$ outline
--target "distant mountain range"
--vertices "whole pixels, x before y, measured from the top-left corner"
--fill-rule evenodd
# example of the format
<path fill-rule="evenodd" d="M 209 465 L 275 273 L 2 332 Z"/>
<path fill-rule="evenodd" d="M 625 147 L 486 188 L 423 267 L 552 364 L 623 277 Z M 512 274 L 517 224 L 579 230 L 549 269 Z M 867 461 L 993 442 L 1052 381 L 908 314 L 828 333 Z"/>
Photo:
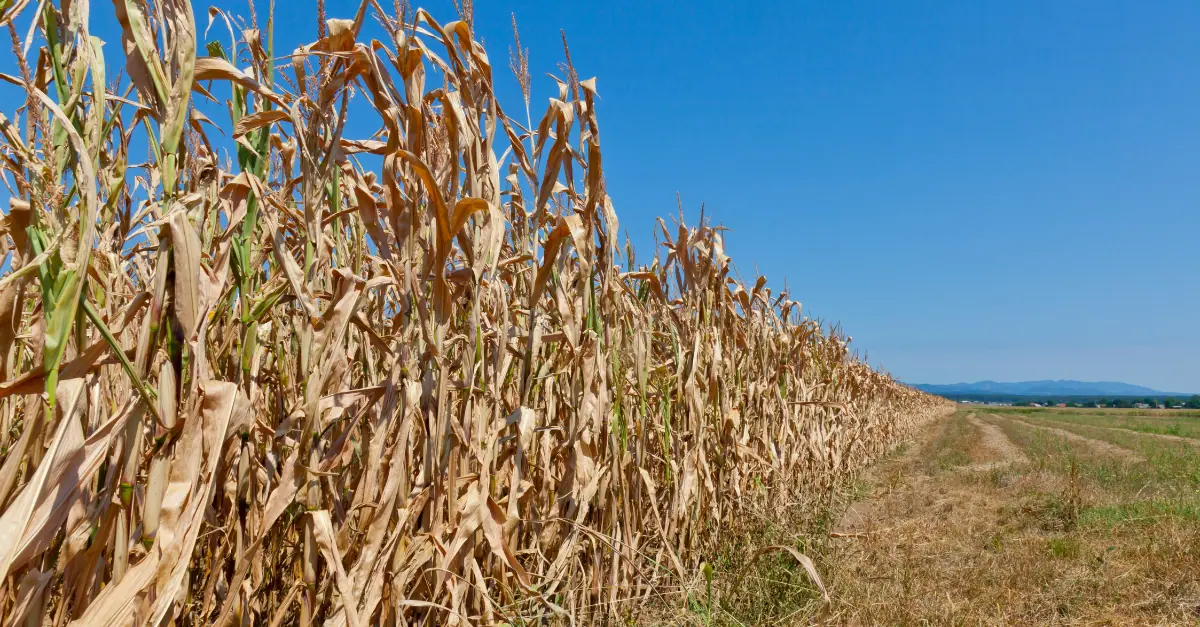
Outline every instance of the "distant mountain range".
<path fill-rule="evenodd" d="M 1007 382 L 983 381 L 972 383 L 938 384 L 912 384 L 917 388 L 937 395 L 1000 395 L 1023 396 L 1140 396 L 1146 397 L 1161 396 L 1190 396 L 1190 394 L 1162 392 L 1148 387 L 1120 382 L 1088 382 L 1069 380 L 1039 380 L 1041 381 Z"/>

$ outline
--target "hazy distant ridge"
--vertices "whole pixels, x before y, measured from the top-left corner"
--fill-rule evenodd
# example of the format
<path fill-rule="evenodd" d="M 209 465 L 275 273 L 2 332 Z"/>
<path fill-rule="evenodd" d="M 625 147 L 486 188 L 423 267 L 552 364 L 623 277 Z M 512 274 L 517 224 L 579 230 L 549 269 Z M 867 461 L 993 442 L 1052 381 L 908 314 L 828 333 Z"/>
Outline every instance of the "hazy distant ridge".
<path fill-rule="evenodd" d="M 1148 387 L 1120 382 L 1088 382 L 1068 380 L 1042 380 L 1040 381 L 1007 382 L 983 381 L 972 383 L 938 384 L 914 384 L 915 387 L 934 394 L 986 394 L 1028 396 L 1162 396 L 1179 394 L 1159 391 Z"/>

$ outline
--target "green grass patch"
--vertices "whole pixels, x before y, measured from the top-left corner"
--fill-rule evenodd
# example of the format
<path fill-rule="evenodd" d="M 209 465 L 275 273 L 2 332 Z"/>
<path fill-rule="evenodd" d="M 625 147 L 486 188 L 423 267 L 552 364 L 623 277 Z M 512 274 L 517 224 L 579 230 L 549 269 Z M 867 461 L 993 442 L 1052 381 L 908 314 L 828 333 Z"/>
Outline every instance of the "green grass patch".
<path fill-rule="evenodd" d="M 1047 543 L 1050 554 L 1057 559 L 1073 559 L 1078 557 L 1080 553 L 1080 544 L 1078 539 L 1072 537 L 1050 538 Z"/>
<path fill-rule="evenodd" d="M 1175 519 L 1187 521 L 1200 521 L 1200 503 L 1156 500 L 1139 501 L 1101 505 L 1084 508 L 1079 515 L 1079 526 L 1089 529 L 1108 529 L 1128 525 L 1152 525 L 1167 519 Z"/>

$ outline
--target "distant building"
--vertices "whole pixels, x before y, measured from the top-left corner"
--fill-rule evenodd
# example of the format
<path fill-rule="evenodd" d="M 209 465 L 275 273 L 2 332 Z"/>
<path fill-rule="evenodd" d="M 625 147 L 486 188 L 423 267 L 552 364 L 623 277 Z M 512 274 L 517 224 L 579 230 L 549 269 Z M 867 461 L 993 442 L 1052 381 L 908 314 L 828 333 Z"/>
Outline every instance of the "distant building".
<path fill-rule="evenodd" d="M 1142 409 L 1146 409 L 1150 407 L 1148 404 L 1144 403 L 1135 403 L 1133 408 Z"/>

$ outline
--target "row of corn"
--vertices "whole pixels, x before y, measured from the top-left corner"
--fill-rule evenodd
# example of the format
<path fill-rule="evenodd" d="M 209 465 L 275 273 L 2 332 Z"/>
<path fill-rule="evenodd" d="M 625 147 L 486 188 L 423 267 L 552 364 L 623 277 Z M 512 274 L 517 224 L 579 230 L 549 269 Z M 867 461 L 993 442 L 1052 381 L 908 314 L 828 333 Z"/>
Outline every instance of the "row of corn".
<path fill-rule="evenodd" d="M 0 23 L 10 35 L 13 59 L 0 114 L 0 166 L 9 198 L 0 228 L 5 273 L 0 278 L 0 620 L 7 625 L 203 624 L 324 625 L 498 623 L 538 617 L 556 622 L 608 620 L 679 587 L 745 514 L 789 494 L 830 488 L 945 409 L 943 402 L 899 384 L 848 353 L 846 338 L 801 315 L 799 304 L 757 280 L 743 281 L 724 252 L 721 228 L 658 221 L 654 258 L 638 263 L 604 188 L 595 80 L 579 80 L 569 59 L 541 118 L 533 123 L 527 55 L 518 42 L 512 65 L 526 102 L 520 121 L 496 101 L 492 62 L 473 33 L 469 3 L 446 25 L 423 11 L 365 1 L 347 19 L 319 19 L 315 42 L 287 52 L 274 49 L 273 5 L 247 21 L 211 8 L 207 44 L 188 0 L 0 1 Z M 102 42 L 88 27 L 101 15 L 120 24 L 119 41 Z"/>

